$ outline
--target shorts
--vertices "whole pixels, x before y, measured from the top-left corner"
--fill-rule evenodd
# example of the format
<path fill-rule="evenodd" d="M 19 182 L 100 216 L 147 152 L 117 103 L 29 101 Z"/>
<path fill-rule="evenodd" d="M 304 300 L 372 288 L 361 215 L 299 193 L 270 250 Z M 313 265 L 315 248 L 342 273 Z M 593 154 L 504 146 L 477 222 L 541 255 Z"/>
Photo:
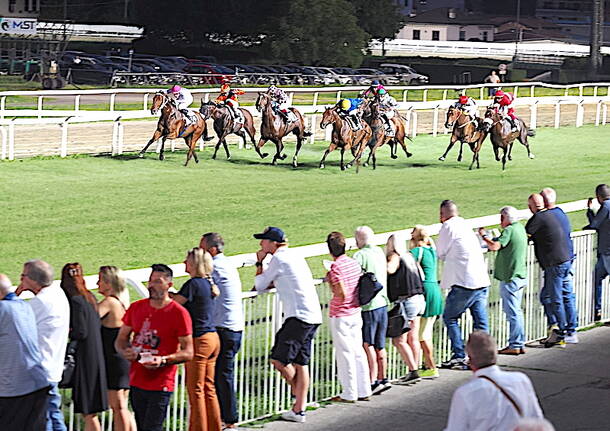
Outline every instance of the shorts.
<path fill-rule="evenodd" d="M 377 350 L 381 350 L 385 348 L 387 327 L 388 321 L 387 307 L 383 306 L 383 307 L 368 311 L 362 311 L 362 318 L 363 322 L 362 331 L 362 336 L 363 342 L 372 346 Z"/>
<path fill-rule="evenodd" d="M 282 326 L 275 336 L 275 340 L 274 345 L 271 351 L 271 359 L 276 360 L 285 365 L 294 364 L 306 366 L 309 363 L 311 352 L 312 341 L 319 324 L 310 324 L 293 317 L 286 319 Z"/>
<path fill-rule="evenodd" d="M 419 336 L 420 341 L 427 341 L 432 342 L 433 336 L 433 330 L 434 324 L 438 316 L 432 316 L 430 317 L 423 317 L 420 319 Z"/>
<path fill-rule="evenodd" d="M 401 302 L 405 305 L 402 308 L 404 320 L 410 321 L 420 315 L 424 314 L 426 305 L 425 298 L 423 294 L 418 294 L 403 300 L 399 300 L 396 302 Z"/>

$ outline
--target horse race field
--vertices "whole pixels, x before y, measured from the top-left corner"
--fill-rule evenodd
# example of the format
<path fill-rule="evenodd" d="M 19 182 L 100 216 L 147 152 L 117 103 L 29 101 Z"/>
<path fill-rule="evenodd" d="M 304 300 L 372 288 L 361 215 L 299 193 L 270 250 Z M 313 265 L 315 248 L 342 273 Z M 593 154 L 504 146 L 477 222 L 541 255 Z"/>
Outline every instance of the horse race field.
<path fill-rule="evenodd" d="M 22 262 L 31 258 L 44 258 L 58 268 L 66 262 L 80 261 L 88 274 L 95 273 L 100 265 L 113 264 L 126 269 L 143 267 L 158 262 L 175 263 L 183 261 L 186 249 L 197 244 L 201 233 L 218 230 L 225 236 L 228 254 L 256 251 L 258 245 L 251 235 L 269 225 L 277 225 L 285 230 L 292 246 L 322 242 L 329 231 L 338 230 L 351 236 L 356 225 L 367 224 L 379 232 L 438 222 L 438 203 L 447 197 L 455 200 L 466 218 L 496 213 L 501 206 L 509 204 L 524 209 L 529 194 L 547 185 L 556 188 L 560 202 L 582 199 L 592 195 L 595 186 L 601 182 L 610 183 L 610 126 L 585 128 L 540 129 L 531 143 L 535 159 L 527 159 L 525 149 L 516 142 L 512 160 L 504 173 L 494 159 L 489 141 L 482 148 L 480 170 L 468 171 L 471 153 L 465 149 L 465 160 L 458 164 L 456 147 L 445 162 L 437 161 L 447 145 L 448 136 L 418 136 L 410 147 L 414 156 L 408 160 L 401 151 L 397 160 L 390 160 L 387 147 L 378 152 L 378 169 L 364 168 L 342 172 L 338 166 L 338 151 L 329 156 L 324 171 L 317 167 L 327 143 L 305 145 L 300 157 L 301 166 L 295 170 L 289 166 L 295 145 L 291 139 L 287 146 L 287 159 L 278 166 L 269 166 L 269 158 L 261 161 L 253 150 L 232 148 L 232 161 L 225 161 L 223 152 L 214 162 L 209 146 L 200 155 L 201 163 L 184 168 L 185 152 L 168 153 L 165 162 L 158 161 L 152 152 L 143 160 L 128 154 L 119 158 L 80 156 L 65 158 L 35 158 L 0 163 L 1 228 L 0 243 L 0 270 L 17 282 Z M 572 215 L 575 228 L 585 224 L 584 214 Z M 323 269 L 316 264 L 312 269 L 319 274 Z M 275 147 L 268 143 L 264 150 L 270 152 Z M 243 275 L 250 276 L 253 271 L 247 269 Z"/>

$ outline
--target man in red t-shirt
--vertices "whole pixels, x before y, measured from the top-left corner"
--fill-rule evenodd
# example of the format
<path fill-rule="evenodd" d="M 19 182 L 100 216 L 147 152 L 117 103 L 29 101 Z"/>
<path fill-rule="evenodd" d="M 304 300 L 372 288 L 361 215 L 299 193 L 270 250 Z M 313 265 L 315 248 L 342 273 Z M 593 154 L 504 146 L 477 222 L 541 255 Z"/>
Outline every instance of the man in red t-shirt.
<path fill-rule="evenodd" d="M 186 309 L 171 299 L 168 294 L 168 290 L 173 284 L 173 272 L 167 265 L 154 264 L 148 283 L 149 298 L 138 301 L 131 305 L 123 318 L 123 323 L 114 346 L 122 356 L 131 361 L 130 376 L 130 398 L 138 429 L 144 431 L 161 431 L 175 382 L 176 364 L 188 361 L 193 358 L 192 324 L 190 316 Z"/>

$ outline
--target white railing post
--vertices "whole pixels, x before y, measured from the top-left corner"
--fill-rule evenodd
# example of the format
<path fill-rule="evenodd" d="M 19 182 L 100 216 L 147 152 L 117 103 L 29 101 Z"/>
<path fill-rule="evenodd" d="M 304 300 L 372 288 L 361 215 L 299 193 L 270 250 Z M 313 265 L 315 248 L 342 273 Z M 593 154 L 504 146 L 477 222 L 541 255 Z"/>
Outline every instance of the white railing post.
<path fill-rule="evenodd" d="M 110 96 L 109 107 L 109 111 L 112 112 L 115 110 L 115 103 L 116 93 L 112 93 Z"/>
<path fill-rule="evenodd" d="M 535 101 L 530 106 L 530 129 L 536 129 L 537 127 L 537 106 L 538 102 L 537 100 Z"/>
<path fill-rule="evenodd" d="M 15 126 L 14 119 L 9 123 L 8 132 L 8 159 L 10 160 L 14 160 L 15 156 Z"/>
<path fill-rule="evenodd" d="M 336 102 L 338 103 L 341 98 L 342 91 L 341 93 L 340 89 L 338 92 L 337 90 L 336 97 Z"/>
<path fill-rule="evenodd" d="M 442 100 L 447 100 L 448 90 L 446 89 L 444 89 L 443 92 Z"/>
<path fill-rule="evenodd" d="M 333 127 L 331 125 L 327 125 L 325 129 L 325 141 L 330 142 L 332 138 L 332 131 Z"/>
<path fill-rule="evenodd" d="M 428 90 L 429 89 L 424 89 L 423 94 L 423 100 L 421 101 L 426 102 L 427 102 Z"/>
<path fill-rule="evenodd" d="M 60 153 L 60 157 L 62 157 L 63 158 L 67 156 L 67 151 L 68 129 L 68 123 L 71 117 L 67 117 L 61 124 L 61 136 Z"/>
<path fill-rule="evenodd" d="M 313 97 L 313 107 L 317 107 L 318 100 L 319 96 L 319 92 L 314 92 Z"/>
<path fill-rule="evenodd" d="M 561 109 L 560 107 L 560 103 L 558 100 L 555 105 L 554 127 L 556 129 L 560 127 L 560 113 Z"/>
<path fill-rule="evenodd" d="M 38 118 L 41 119 L 42 117 L 43 104 L 43 100 L 44 96 L 38 96 L 37 111 Z"/>
<path fill-rule="evenodd" d="M 0 119 L 4 119 L 5 117 L 6 100 L 6 96 L 2 96 L 1 98 L 0 96 Z"/>
<path fill-rule="evenodd" d="M 111 140 L 111 155 L 113 156 L 117 154 L 118 154 L 118 149 L 117 151 L 118 143 L 118 119 L 116 119 L 113 123 L 112 135 Z"/>
<path fill-rule="evenodd" d="M 4 160 L 7 156 L 7 146 L 8 140 L 6 128 L 4 126 L 0 126 L 1 144 L 0 160 Z"/>
<path fill-rule="evenodd" d="M 143 96 L 143 110 L 146 111 L 148 110 L 148 100 L 149 94 L 147 93 L 146 92 Z"/>
<path fill-rule="evenodd" d="M 438 119 L 439 109 L 439 105 L 438 105 L 434 108 L 434 112 L 432 132 L 433 137 L 436 137 L 438 133 Z"/>
<path fill-rule="evenodd" d="M 117 142 L 118 146 L 117 150 L 119 156 L 123 154 L 124 134 L 124 126 L 122 122 L 121 121 L 121 117 L 117 117 L 118 127 L 118 131 Z"/>
<path fill-rule="evenodd" d="M 513 93 L 516 98 L 518 97 L 518 92 L 519 86 L 515 85 Z"/>
<path fill-rule="evenodd" d="M 605 102 L 603 105 L 602 112 L 602 125 L 606 125 L 607 121 L 608 106 Z"/>
<path fill-rule="evenodd" d="M 593 97 L 597 97 L 598 93 L 598 87 L 596 84 L 593 88 Z"/>
<path fill-rule="evenodd" d="M 309 138 L 310 140 L 310 144 L 314 144 L 315 142 L 315 138 L 317 123 L 317 116 L 316 114 L 312 114 L 310 117 L 311 121 L 311 125 L 310 129 L 311 135 Z"/>
<path fill-rule="evenodd" d="M 579 96 L 582 97 L 584 93 L 584 89 L 582 84 L 578 86 L 579 90 Z"/>
<path fill-rule="evenodd" d="M 530 97 L 535 97 L 535 85 L 532 85 L 530 88 Z"/>
<path fill-rule="evenodd" d="M 402 101 L 403 103 L 407 101 L 407 90 L 403 90 L 402 95 Z"/>
<path fill-rule="evenodd" d="M 597 102 L 596 106 L 595 125 L 595 126 L 599 126 L 600 122 L 601 112 L 601 106 L 603 102 L 601 99 Z"/>
<path fill-rule="evenodd" d="M 412 110 L 411 114 L 413 118 L 412 123 L 412 136 L 410 137 L 415 138 L 417 135 L 417 124 L 418 120 L 417 115 L 417 111 L 413 110 Z"/>
<path fill-rule="evenodd" d="M 484 98 L 484 91 L 485 87 L 481 86 L 479 89 L 479 100 L 483 100 Z"/>
<path fill-rule="evenodd" d="M 583 125 L 584 121 L 584 109 L 583 100 L 577 102 L 577 108 L 576 123 L 576 127 L 580 127 Z"/>
<path fill-rule="evenodd" d="M 80 109 L 80 101 L 81 95 L 77 95 L 75 96 L 74 105 L 74 111 L 78 112 Z"/>

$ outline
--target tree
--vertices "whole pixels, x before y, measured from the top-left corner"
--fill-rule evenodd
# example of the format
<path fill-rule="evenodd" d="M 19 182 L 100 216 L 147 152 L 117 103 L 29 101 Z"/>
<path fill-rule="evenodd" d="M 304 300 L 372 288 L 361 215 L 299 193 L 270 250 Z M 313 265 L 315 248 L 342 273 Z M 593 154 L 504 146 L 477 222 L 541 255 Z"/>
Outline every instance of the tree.
<path fill-rule="evenodd" d="M 291 61 L 307 64 L 336 66 L 341 65 L 359 66 L 363 57 L 363 52 L 371 36 L 358 26 L 353 6 L 348 0 L 284 0 L 276 2 L 276 18 L 270 21 L 270 26 L 267 32 L 272 55 L 278 60 Z"/>
<path fill-rule="evenodd" d="M 399 9 L 395 0 L 350 0 L 354 7 L 358 21 L 358 25 L 365 31 L 370 34 L 372 39 L 393 39 L 398 32 L 404 25 L 404 16 Z"/>

